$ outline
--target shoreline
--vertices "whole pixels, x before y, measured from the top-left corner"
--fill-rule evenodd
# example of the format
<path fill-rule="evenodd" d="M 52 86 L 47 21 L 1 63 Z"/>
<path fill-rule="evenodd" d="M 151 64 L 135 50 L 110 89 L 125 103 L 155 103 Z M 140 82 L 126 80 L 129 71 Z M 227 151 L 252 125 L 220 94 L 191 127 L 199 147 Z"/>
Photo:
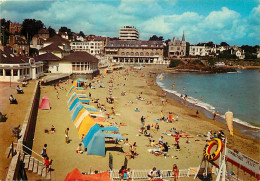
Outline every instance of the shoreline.
<path fill-rule="evenodd" d="M 243 134 L 252 138 L 253 139 L 260 139 L 260 134 L 259 136 L 260 129 L 257 125 L 253 125 L 238 118 L 235 118 L 235 116 L 233 122 L 234 128 L 236 128 Z M 157 82 L 159 76 L 165 72 L 161 72 L 157 74 L 155 78 L 155 81 L 158 87 L 159 87 L 164 91 L 166 92 L 166 96 L 176 101 L 180 104 L 186 107 L 186 105 L 183 104 L 183 100 L 185 100 L 178 95 L 176 94 L 179 92 L 173 91 L 175 92 L 170 92 L 166 89 L 164 89 L 158 84 L 158 80 Z M 213 120 L 213 112 L 209 110 L 201 105 L 195 104 L 188 98 L 187 100 L 186 98 L 187 106 L 193 109 L 194 109 L 194 111 L 198 109 L 200 111 L 208 118 Z M 225 121 L 224 113 L 217 113 L 216 120 L 223 124 L 226 124 Z M 204 102 L 203 103 L 208 105 L 211 106 L 213 106 L 209 104 Z M 186 73 L 184 72 L 175 72 L 178 73 Z M 192 97 L 190 97 L 193 99 L 196 99 Z"/>

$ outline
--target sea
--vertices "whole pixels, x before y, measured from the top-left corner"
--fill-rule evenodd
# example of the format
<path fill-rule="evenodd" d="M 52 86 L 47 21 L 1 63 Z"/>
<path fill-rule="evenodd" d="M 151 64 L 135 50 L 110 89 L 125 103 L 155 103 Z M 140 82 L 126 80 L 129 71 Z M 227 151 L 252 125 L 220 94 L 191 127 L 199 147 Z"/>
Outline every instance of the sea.
<path fill-rule="evenodd" d="M 224 123 L 224 116 L 225 112 L 230 111 L 234 113 L 234 127 L 238 128 L 243 133 L 251 137 L 258 139 L 260 138 L 260 70 L 238 70 L 237 72 L 233 73 L 210 74 L 202 73 L 163 73 L 157 76 L 156 81 L 161 88 L 167 92 L 167 96 L 173 98 L 183 104 L 183 100 L 182 96 L 187 96 L 187 100 L 186 105 L 199 109 L 205 113 L 209 118 L 213 118 L 213 113 L 217 111 L 217 120 Z"/>

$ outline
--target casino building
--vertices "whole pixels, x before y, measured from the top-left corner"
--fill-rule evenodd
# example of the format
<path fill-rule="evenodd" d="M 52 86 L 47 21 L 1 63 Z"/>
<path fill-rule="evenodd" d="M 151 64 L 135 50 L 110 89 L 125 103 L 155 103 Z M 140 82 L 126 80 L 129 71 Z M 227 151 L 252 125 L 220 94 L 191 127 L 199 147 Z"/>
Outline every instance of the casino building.
<path fill-rule="evenodd" d="M 113 40 L 115 41 L 110 41 L 106 47 L 105 48 L 105 52 L 106 56 L 111 58 L 112 62 L 119 63 L 131 64 L 135 63 L 156 64 L 164 64 L 165 62 L 163 59 L 163 52 L 164 48 L 163 43 L 162 41 L 156 41 L 134 40 Z"/>

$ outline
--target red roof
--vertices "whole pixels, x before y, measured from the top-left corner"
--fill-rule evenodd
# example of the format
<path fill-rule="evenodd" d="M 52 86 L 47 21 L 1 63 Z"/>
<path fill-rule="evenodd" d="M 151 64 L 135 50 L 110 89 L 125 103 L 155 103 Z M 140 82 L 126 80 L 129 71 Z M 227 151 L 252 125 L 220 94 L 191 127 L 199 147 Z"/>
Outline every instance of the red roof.
<path fill-rule="evenodd" d="M 68 40 L 65 39 L 57 35 L 55 35 L 52 37 L 47 39 L 45 42 L 53 43 L 54 42 L 60 42 L 69 43 Z"/>
<path fill-rule="evenodd" d="M 39 50 L 40 51 L 51 52 L 55 52 L 53 51 L 57 52 L 61 52 L 65 51 L 58 47 L 60 44 L 59 42 L 55 42 L 57 43 L 53 43 Z"/>
<path fill-rule="evenodd" d="M 82 51 L 77 51 L 75 52 L 74 52 L 62 58 L 64 59 L 61 59 L 66 61 L 81 62 L 91 62 L 96 63 L 94 62 L 98 63 L 99 60 L 94 56 L 93 56 L 90 54 L 86 52 Z"/>
<path fill-rule="evenodd" d="M 51 53 L 47 53 L 39 55 L 35 57 L 34 56 L 35 60 L 40 61 L 45 61 L 56 60 L 60 60 L 60 58 L 55 55 Z"/>

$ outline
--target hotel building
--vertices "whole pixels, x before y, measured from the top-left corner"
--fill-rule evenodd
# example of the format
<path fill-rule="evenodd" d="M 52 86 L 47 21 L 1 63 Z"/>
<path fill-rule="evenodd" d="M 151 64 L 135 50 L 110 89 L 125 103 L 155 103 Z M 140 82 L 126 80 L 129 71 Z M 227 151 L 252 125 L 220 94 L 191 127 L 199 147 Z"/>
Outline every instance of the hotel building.
<path fill-rule="evenodd" d="M 122 40 L 138 40 L 139 38 L 139 33 L 137 29 L 135 27 L 131 26 L 125 26 L 121 28 L 120 27 L 119 35 L 119 39 Z"/>

